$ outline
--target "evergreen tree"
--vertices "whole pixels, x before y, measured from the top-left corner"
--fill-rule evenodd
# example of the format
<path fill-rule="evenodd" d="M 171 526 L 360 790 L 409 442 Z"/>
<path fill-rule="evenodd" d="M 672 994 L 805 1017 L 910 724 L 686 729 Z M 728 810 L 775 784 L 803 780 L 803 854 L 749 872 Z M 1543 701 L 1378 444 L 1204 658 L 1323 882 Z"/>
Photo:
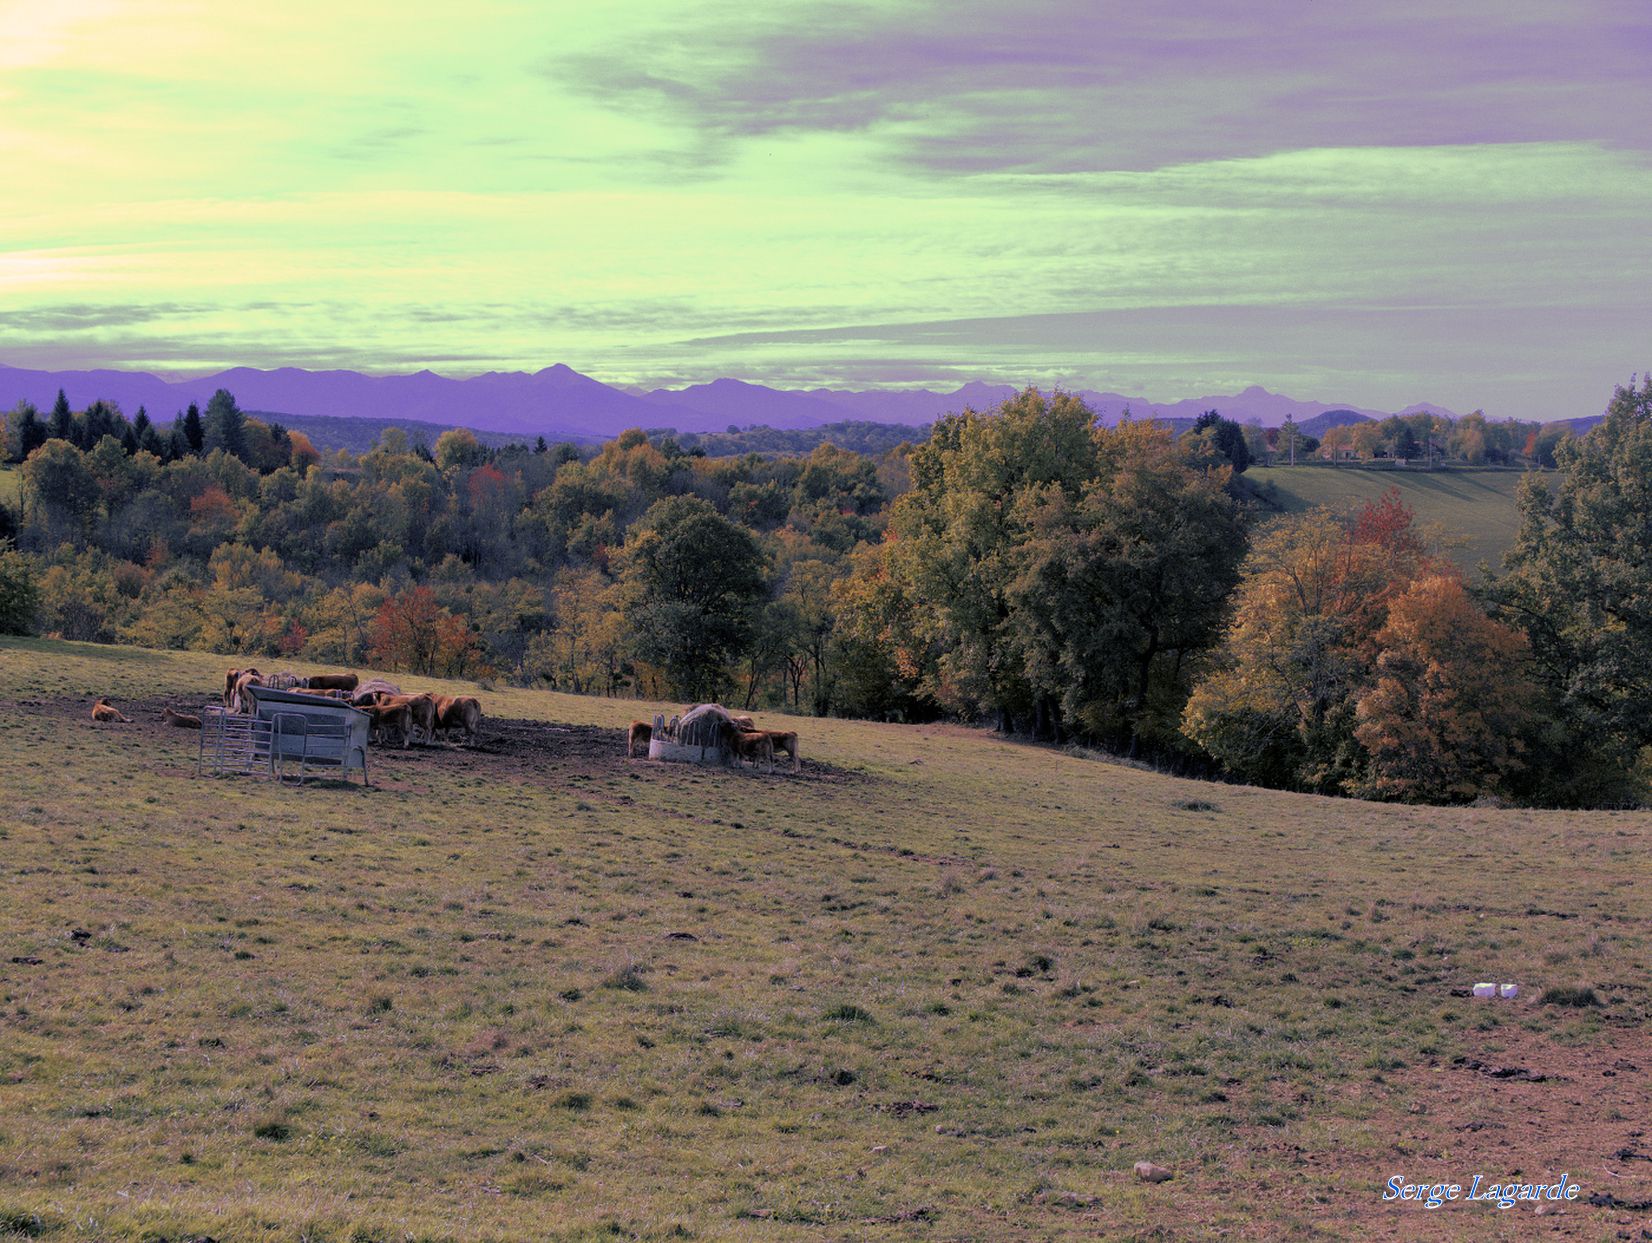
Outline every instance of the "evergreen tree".
<path fill-rule="evenodd" d="M 48 427 L 48 437 L 53 439 L 72 440 L 74 431 L 73 415 L 64 390 L 59 388 Z"/>
<path fill-rule="evenodd" d="M 203 450 L 205 440 L 203 423 L 198 406 L 191 402 L 181 420 L 181 430 L 188 453 L 199 455 Z"/>
<path fill-rule="evenodd" d="M 205 452 L 221 449 L 233 456 L 244 459 L 246 455 L 246 420 L 233 395 L 226 389 L 219 388 L 209 402 L 203 418 L 204 438 L 203 447 Z"/>
<path fill-rule="evenodd" d="M 12 424 L 14 435 L 13 452 L 15 461 L 21 461 L 47 440 L 47 429 L 39 418 L 37 409 L 30 403 L 26 401 L 21 403 L 12 416 Z"/>

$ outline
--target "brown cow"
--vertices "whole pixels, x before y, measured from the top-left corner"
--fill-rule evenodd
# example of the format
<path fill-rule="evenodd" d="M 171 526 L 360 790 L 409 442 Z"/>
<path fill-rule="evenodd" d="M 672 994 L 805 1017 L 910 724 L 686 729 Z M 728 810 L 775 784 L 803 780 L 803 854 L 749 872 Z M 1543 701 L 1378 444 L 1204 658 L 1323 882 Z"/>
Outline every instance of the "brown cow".
<path fill-rule="evenodd" d="M 411 709 L 405 704 L 397 705 L 374 705 L 365 709 L 371 717 L 370 734 L 373 741 L 385 742 L 394 737 L 399 738 L 401 747 L 407 748 L 411 739 L 413 724 Z"/>
<path fill-rule="evenodd" d="M 103 723 L 131 723 L 131 719 L 122 714 L 119 710 L 110 705 L 105 697 L 99 697 L 94 704 L 91 713 L 94 722 Z"/>
<path fill-rule="evenodd" d="M 646 756 L 652 737 L 652 726 L 649 722 L 633 721 L 629 728 L 627 752 L 628 759 L 635 756 L 637 747 L 640 742 Z"/>
<path fill-rule="evenodd" d="M 375 703 L 380 707 L 395 707 L 404 706 L 409 709 L 414 730 L 423 736 L 426 741 L 434 741 L 437 719 L 437 704 L 436 697 L 428 693 L 397 695 L 390 695 L 380 692 Z"/>
<path fill-rule="evenodd" d="M 755 764 L 759 759 L 765 761 L 771 771 L 774 763 L 774 743 L 772 737 L 765 731 L 746 731 L 735 729 L 728 732 L 728 742 L 735 758 L 739 760 L 748 760 Z"/>
<path fill-rule="evenodd" d="M 436 729 L 446 737 L 450 737 L 455 730 L 462 731 L 467 742 L 476 739 L 482 714 L 478 699 L 469 696 L 453 697 L 439 696 L 435 698 L 436 708 Z"/>
<path fill-rule="evenodd" d="M 739 729 L 745 732 L 756 732 L 756 726 L 753 718 L 748 715 L 737 715 L 731 714 L 729 720 Z"/>
<path fill-rule="evenodd" d="M 260 672 L 255 668 L 248 668 L 244 669 L 232 668 L 226 672 L 223 696 L 223 702 L 226 709 L 232 709 L 235 702 L 235 694 L 237 685 L 243 675 L 260 676 Z"/>
<path fill-rule="evenodd" d="M 304 685 L 306 689 L 317 691 L 339 691 L 352 692 L 356 690 L 360 682 L 359 676 L 353 673 L 348 674 L 318 675 L 305 679 Z"/>
<path fill-rule="evenodd" d="M 241 673 L 234 686 L 228 706 L 230 711 L 236 713 L 244 713 L 251 710 L 251 698 L 248 694 L 248 688 L 265 685 L 261 675 L 255 670 L 246 670 Z"/>
<path fill-rule="evenodd" d="M 751 734 L 762 734 L 770 738 L 774 752 L 784 752 L 790 757 L 792 771 L 800 771 L 800 758 L 797 733 L 793 731 L 746 731 Z"/>
<path fill-rule="evenodd" d="M 166 705 L 163 709 L 162 718 L 164 723 L 175 727 L 200 729 L 202 725 L 200 717 L 192 714 L 181 713 Z"/>

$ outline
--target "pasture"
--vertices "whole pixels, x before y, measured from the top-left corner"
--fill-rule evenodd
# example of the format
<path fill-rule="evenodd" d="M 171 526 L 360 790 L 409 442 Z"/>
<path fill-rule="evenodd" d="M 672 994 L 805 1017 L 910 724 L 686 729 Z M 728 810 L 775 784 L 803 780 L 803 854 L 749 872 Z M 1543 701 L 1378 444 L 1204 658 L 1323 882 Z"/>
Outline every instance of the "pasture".
<path fill-rule="evenodd" d="M 1652 814 L 1394 807 L 1179 780 L 1104 759 L 1020 745 L 972 729 L 763 717 L 802 734 L 801 774 L 692 769 L 625 760 L 623 726 L 648 705 L 468 686 L 488 711 L 479 748 L 374 752 L 371 790 L 194 777 L 195 735 L 158 724 L 160 704 L 199 705 L 220 685 L 227 658 L 8 638 L 0 649 L 0 1233 L 63 1240 L 983 1239 L 1206 1238 L 1628 1238 L 1652 1213 L 1652 1042 L 1645 966 L 1652 926 Z M 1565 1171 L 1586 1198 L 1545 1207 L 1383 1205 L 1386 1180 L 1555 1179 Z M 1476 980 L 1518 981 L 1518 1000 L 1486 1003 L 1463 994 Z M 107 692 L 137 723 L 99 728 L 86 713 Z M 1154 1187 L 1130 1174 L 1146 1158 L 1176 1172 Z M 408 689 L 460 687 L 407 676 Z"/>
<path fill-rule="evenodd" d="M 1514 539 L 1519 522 L 1516 498 L 1521 472 L 1509 470 L 1387 470 L 1315 464 L 1292 467 L 1253 467 L 1242 477 L 1270 508 L 1293 514 L 1315 506 L 1359 505 L 1376 499 L 1391 486 L 1397 489 L 1420 523 L 1444 534 L 1453 559 L 1471 575 L 1484 560 L 1496 571 Z"/>
<path fill-rule="evenodd" d="M 20 505 L 21 475 L 14 467 L 0 466 L 0 504 L 15 510 Z"/>

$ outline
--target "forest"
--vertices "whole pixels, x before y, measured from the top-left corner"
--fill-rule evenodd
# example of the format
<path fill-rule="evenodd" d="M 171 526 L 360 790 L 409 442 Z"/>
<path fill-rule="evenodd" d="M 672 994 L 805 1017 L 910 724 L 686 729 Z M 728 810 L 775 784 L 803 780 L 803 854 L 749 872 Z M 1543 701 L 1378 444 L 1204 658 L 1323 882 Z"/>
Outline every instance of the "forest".
<path fill-rule="evenodd" d="M 0 414 L 0 450 L 16 488 L 0 492 L 0 631 L 502 680 L 584 694 L 668 697 L 886 720 L 963 719 L 1055 744 L 1097 747 L 1179 770 L 1293 789 L 1407 801 L 1622 805 L 1642 798 L 1652 719 L 1652 380 L 1618 389 L 1603 421 L 1583 437 L 1467 418 L 1417 435 L 1406 419 L 1328 430 L 1325 443 L 1364 434 L 1369 452 L 1556 463 L 1522 482 L 1520 530 L 1502 572 L 1471 584 L 1393 493 L 1363 506 L 1267 518 L 1235 481 L 1254 455 L 1281 448 L 1213 412 L 1182 433 L 1147 419 L 1103 427 L 1077 398 L 1029 389 L 994 411 L 946 415 L 919 442 L 872 437 L 790 453 L 783 435 L 760 451 L 633 430 L 602 446 L 485 444 L 465 429 L 445 430 L 429 448 L 391 426 L 368 451 L 320 453 L 303 433 L 245 414 L 228 391 L 164 424 L 102 403 Z"/>

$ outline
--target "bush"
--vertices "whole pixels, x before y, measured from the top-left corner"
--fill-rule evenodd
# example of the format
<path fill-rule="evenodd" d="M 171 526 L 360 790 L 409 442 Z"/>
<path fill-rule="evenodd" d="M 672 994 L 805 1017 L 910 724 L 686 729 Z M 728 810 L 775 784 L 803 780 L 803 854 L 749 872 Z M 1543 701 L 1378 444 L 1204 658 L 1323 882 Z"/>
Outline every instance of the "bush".
<path fill-rule="evenodd" d="M 1603 1005 L 1592 988 L 1579 986 L 1558 986 L 1546 989 L 1540 1000 L 1543 1005 L 1555 1005 L 1582 1008 L 1598 1007 Z"/>

